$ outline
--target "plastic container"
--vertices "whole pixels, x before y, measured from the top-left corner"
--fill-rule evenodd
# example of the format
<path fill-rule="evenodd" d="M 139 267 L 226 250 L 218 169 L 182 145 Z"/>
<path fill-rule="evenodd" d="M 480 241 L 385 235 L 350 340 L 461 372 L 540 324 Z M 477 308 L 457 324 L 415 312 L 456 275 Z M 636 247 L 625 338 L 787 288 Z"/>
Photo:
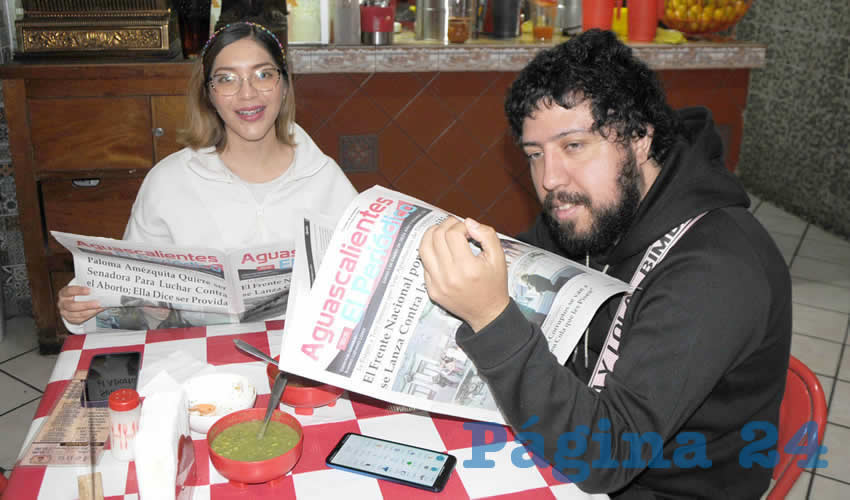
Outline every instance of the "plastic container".
<path fill-rule="evenodd" d="M 582 16 L 582 31 L 587 31 L 597 28 L 603 30 L 612 30 L 613 15 L 615 4 L 615 0 L 582 0 L 581 12 Z"/>
<path fill-rule="evenodd" d="M 134 460 L 135 440 L 139 427 L 141 408 L 139 393 L 132 389 L 120 389 L 111 393 L 109 397 L 110 441 L 111 453 L 117 460 L 130 461 Z"/>
<path fill-rule="evenodd" d="M 650 42 L 654 40 L 659 19 L 658 16 L 658 0 L 630 0 L 627 12 L 628 32 L 628 38 L 631 41 L 644 42 Z"/>
<path fill-rule="evenodd" d="M 294 408 L 297 415 L 312 415 L 315 408 L 323 406 L 333 407 L 345 389 L 295 376 L 290 374 L 288 383 L 281 397 L 281 403 Z M 272 385 L 279 370 L 276 365 L 268 364 L 266 370 L 270 386 Z M 274 360 L 280 360 L 277 355 Z"/>

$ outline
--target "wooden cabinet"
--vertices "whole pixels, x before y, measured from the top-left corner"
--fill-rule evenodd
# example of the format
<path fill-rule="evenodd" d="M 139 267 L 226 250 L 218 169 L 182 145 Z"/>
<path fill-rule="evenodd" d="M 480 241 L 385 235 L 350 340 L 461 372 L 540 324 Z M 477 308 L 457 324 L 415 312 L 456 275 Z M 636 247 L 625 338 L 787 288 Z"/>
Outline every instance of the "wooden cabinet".
<path fill-rule="evenodd" d="M 157 162 L 182 148 L 177 142 L 176 129 L 180 128 L 185 114 L 185 95 L 178 96 L 151 96 L 151 107 L 154 123 L 153 127 L 154 143 L 154 157 Z"/>
<path fill-rule="evenodd" d="M 186 84 L 191 66 L 183 61 L 144 64 L 12 64 L 0 67 L 25 250 L 40 348 L 43 353 L 58 351 L 66 333 L 55 307 L 57 291 L 74 276 L 71 256 L 50 236 L 49 230 L 121 238 L 136 194 L 147 171 L 159 160 L 179 149 L 175 135 L 183 119 Z"/>

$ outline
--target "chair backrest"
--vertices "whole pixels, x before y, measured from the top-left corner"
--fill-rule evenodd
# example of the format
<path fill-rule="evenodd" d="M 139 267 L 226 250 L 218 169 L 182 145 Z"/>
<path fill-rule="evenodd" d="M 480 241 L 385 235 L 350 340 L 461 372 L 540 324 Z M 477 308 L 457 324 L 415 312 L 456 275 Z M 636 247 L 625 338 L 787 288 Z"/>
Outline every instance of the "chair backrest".
<path fill-rule="evenodd" d="M 773 471 L 774 484 L 768 495 L 766 500 L 779 500 L 784 498 L 802 472 L 799 462 L 808 462 L 805 455 L 786 452 L 786 447 L 792 439 L 796 438 L 790 445 L 790 452 L 796 447 L 809 445 L 815 458 L 822 442 L 827 418 L 827 407 L 824 393 L 817 377 L 807 366 L 792 355 L 790 358 L 785 390 L 780 409 L 777 448 L 779 460 Z M 815 422 L 817 427 L 817 445 L 810 443 L 811 431 L 801 444 L 799 433 L 809 422 Z"/>

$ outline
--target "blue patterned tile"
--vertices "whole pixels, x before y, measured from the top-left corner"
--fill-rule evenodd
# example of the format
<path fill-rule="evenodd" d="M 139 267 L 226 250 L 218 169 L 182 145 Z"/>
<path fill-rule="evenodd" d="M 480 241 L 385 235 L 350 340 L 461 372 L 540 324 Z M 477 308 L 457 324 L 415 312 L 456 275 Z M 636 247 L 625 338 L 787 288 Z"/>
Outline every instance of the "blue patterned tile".
<path fill-rule="evenodd" d="M 19 224 L 19 219 L 16 217 L 0 217 L 0 265 L 19 264 L 24 264 L 26 260 L 23 242 L 23 238 Z"/>
<path fill-rule="evenodd" d="M 17 215 L 18 211 L 18 205 L 16 195 L 16 186 L 13 176 L 7 176 L 3 177 L 0 177 L 0 216 L 4 216 Z"/>

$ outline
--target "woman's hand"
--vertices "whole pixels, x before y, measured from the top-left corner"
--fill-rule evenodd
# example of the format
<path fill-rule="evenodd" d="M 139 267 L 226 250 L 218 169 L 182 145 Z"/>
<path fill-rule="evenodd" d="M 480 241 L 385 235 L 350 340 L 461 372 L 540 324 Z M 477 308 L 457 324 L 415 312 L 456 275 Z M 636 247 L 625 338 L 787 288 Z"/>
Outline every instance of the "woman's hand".
<path fill-rule="evenodd" d="M 82 286 L 69 285 L 64 287 L 59 291 L 57 304 L 61 315 L 65 320 L 72 324 L 80 324 L 93 317 L 104 310 L 97 301 L 75 301 L 76 296 L 90 295 L 90 289 Z"/>
<path fill-rule="evenodd" d="M 476 333 L 501 314 L 509 302 L 507 287 L 507 271 L 504 251 L 493 227 L 482 225 L 471 219 L 463 221 L 451 217 L 442 223 L 429 228 L 423 236 L 419 251 L 425 272 L 425 281 L 428 293 L 432 300 L 467 323 Z M 473 254 L 469 246 L 470 239 L 479 243 L 483 250 L 477 255 Z"/>

